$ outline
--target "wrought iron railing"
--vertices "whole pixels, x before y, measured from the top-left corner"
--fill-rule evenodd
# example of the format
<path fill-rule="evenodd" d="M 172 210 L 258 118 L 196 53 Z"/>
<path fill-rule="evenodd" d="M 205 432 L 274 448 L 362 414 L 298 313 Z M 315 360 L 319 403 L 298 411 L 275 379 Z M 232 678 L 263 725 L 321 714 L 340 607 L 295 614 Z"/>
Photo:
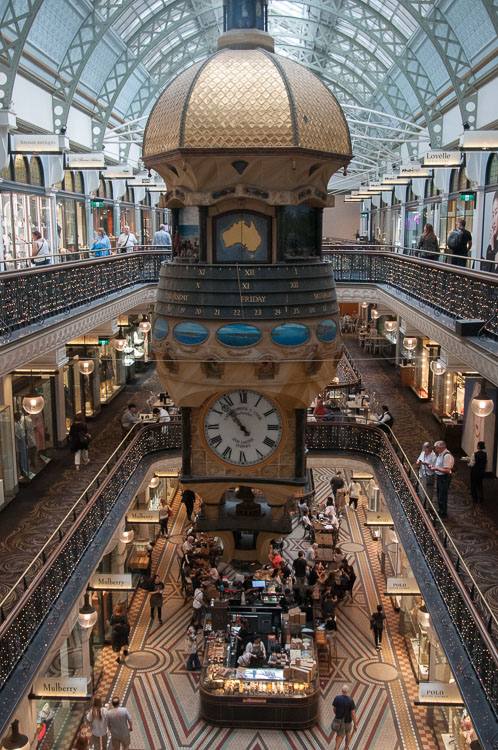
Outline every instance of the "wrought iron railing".
<path fill-rule="evenodd" d="M 92 304 L 101 303 L 113 295 L 146 284 L 157 283 L 161 263 L 171 258 L 169 253 L 160 251 L 136 252 L 91 260 L 47 266 L 0 274 L 0 341 L 7 342 L 15 331 L 31 326 L 42 324 L 60 316 L 67 316 Z"/>
<path fill-rule="evenodd" d="M 7 343 L 16 331 L 43 324 L 78 312 L 93 304 L 100 303 L 119 293 L 141 285 L 157 283 L 161 263 L 171 259 L 171 253 L 160 251 L 146 251 L 47 266 L 0 274 L 0 343 Z M 347 249 L 332 249 L 323 254 L 333 265 L 336 282 L 380 284 L 397 295 L 401 293 L 409 304 L 419 304 L 432 310 L 435 316 L 445 315 L 452 319 L 461 318 L 483 320 L 482 336 L 492 335 L 498 337 L 498 274 L 480 273 L 457 267 L 397 254 L 393 251 L 372 251 L 360 246 Z"/>
<path fill-rule="evenodd" d="M 389 291 L 399 296 L 399 292 L 411 306 L 415 303 L 430 309 L 436 318 L 444 315 L 451 319 L 466 319 L 479 320 L 483 322 L 481 335 L 498 337 L 498 274 L 479 273 L 465 269 L 441 264 L 387 252 L 340 250 L 335 249 L 326 254 L 333 266 L 336 282 L 381 284 Z"/>
<path fill-rule="evenodd" d="M 131 430 L 84 493 L 80 496 L 68 515 L 59 526 L 19 581 L 26 589 L 0 625 L 0 689 L 5 683 L 76 569 L 80 561 L 142 459 L 147 455 L 159 451 L 178 450 L 181 442 L 181 424 L 139 425 Z M 5 608 L 15 593 L 13 589 L 3 602 Z M 71 516 L 74 522 L 67 529 L 66 522 Z"/>
<path fill-rule="evenodd" d="M 498 717 L 498 658 L 496 621 L 482 593 L 474 586 L 468 592 L 461 576 L 460 556 L 454 563 L 455 557 L 447 552 L 448 536 L 438 517 L 427 512 L 414 489 L 410 479 L 385 433 L 370 425 L 331 423 L 307 423 L 306 440 L 308 449 L 326 452 L 342 451 L 366 454 L 380 460 L 394 488 L 405 515 L 410 525 L 424 559 L 433 577 L 432 584 L 437 587 L 469 658 L 483 686 L 494 711 Z"/>

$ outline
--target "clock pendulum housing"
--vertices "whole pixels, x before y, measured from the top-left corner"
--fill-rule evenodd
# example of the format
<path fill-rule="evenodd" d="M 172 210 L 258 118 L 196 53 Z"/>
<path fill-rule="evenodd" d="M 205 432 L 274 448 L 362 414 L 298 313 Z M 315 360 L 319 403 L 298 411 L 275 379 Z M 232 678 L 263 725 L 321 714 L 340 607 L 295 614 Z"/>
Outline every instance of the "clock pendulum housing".
<path fill-rule="evenodd" d="M 266 31 L 265 0 L 229 0 L 217 52 L 178 75 L 166 88 L 151 112 L 144 135 L 143 160 L 164 178 L 168 187 L 161 204 L 172 211 L 173 260 L 161 268 L 152 338 L 160 378 L 182 412 L 182 483 L 202 496 L 203 510 L 196 525 L 222 539 L 225 559 L 265 559 L 270 538 L 290 532 L 291 522 L 286 510 L 288 499 L 306 484 L 305 441 L 306 409 L 314 397 L 333 379 L 342 350 L 338 310 L 332 267 L 321 257 L 322 211 L 333 203 L 326 190 L 331 175 L 352 159 L 349 131 L 342 110 L 332 93 L 315 75 L 292 60 L 275 55 L 272 37 Z M 242 549 L 241 537 L 253 534 L 252 549 Z M 245 29 L 249 18 L 257 25 Z"/>

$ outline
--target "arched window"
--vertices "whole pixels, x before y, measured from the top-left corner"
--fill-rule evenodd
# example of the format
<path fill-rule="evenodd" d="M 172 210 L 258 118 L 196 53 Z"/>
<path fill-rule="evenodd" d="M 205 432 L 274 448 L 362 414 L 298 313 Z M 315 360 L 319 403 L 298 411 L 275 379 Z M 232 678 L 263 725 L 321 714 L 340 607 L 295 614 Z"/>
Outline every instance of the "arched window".
<path fill-rule="evenodd" d="M 15 156 L 14 163 L 14 178 L 15 182 L 18 182 L 28 184 L 30 183 L 29 170 L 29 166 L 28 161 L 26 157 L 19 154 Z"/>
<path fill-rule="evenodd" d="M 104 181 L 100 178 L 99 186 L 96 192 L 96 195 L 100 198 L 105 198 L 105 188 Z"/>
<path fill-rule="evenodd" d="M 30 164 L 30 170 L 31 184 L 36 185 L 43 186 L 43 167 L 41 161 L 39 157 L 32 157 Z"/>
<path fill-rule="evenodd" d="M 133 189 L 129 187 L 128 187 L 125 192 L 123 200 L 126 202 L 130 203 L 134 203 Z"/>
<path fill-rule="evenodd" d="M 434 179 L 426 179 L 425 188 L 425 194 L 424 196 L 426 199 L 438 196 L 440 194 L 440 190 L 435 186 Z"/>
<path fill-rule="evenodd" d="M 486 171 L 486 175 L 485 184 L 490 185 L 498 183 L 498 154 L 494 153 L 496 154 L 492 154 L 488 160 Z"/>
<path fill-rule="evenodd" d="M 406 202 L 407 203 L 417 201 L 416 197 L 413 192 L 411 184 L 407 186 L 405 203 Z"/>
<path fill-rule="evenodd" d="M 113 196 L 112 182 L 110 180 L 106 180 L 105 183 L 105 197 L 112 200 Z"/>
<path fill-rule="evenodd" d="M 401 202 L 399 198 L 397 197 L 395 193 L 394 192 L 392 200 L 392 204 L 393 206 L 398 205 L 400 205 Z"/>
<path fill-rule="evenodd" d="M 453 169 L 451 173 L 450 186 L 449 193 L 455 193 L 461 191 L 467 190 L 471 187 L 470 182 L 467 178 L 464 166 L 459 169 Z"/>
<path fill-rule="evenodd" d="M 9 158 L 9 162 L 7 166 L 3 169 L 0 172 L 0 176 L 2 179 L 11 181 L 13 179 L 12 172 L 12 162 L 11 158 Z"/>
<path fill-rule="evenodd" d="M 64 190 L 68 192 L 74 192 L 74 184 L 73 173 L 69 170 L 65 170 L 64 175 Z"/>
<path fill-rule="evenodd" d="M 450 178 L 450 182 L 449 193 L 453 193 L 458 191 L 459 171 L 458 169 L 452 169 Z"/>
<path fill-rule="evenodd" d="M 74 192 L 77 193 L 82 193 L 84 192 L 84 188 L 83 175 L 81 171 L 78 171 L 74 173 Z"/>

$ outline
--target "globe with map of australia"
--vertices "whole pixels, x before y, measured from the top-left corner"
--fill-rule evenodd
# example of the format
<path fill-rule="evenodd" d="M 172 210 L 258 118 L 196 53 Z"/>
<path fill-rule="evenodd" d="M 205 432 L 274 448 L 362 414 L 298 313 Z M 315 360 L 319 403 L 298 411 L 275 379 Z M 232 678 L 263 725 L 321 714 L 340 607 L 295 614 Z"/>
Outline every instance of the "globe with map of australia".
<path fill-rule="evenodd" d="M 267 258 L 267 244 L 268 226 L 266 222 L 266 217 L 253 214 L 236 212 L 226 214 L 218 218 L 216 230 L 216 246 L 218 260 L 243 262 L 247 260 L 265 262 Z"/>

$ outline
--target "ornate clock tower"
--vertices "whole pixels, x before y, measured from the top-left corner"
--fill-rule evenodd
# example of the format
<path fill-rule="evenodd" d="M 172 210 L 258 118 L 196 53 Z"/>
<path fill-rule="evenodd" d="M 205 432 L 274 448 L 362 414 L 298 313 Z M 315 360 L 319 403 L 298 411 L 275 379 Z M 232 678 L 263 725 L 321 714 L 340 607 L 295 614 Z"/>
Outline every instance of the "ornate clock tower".
<path fill-rule="evenodd" d="M 201 495 L 204 505 L 200 527 L 223 538 L 226 559 L 265 559 L 269 538 L 290 532 L 290 520 L 285 509 L 288 498 L 306 483 L 304 444 L 306 409 L 314 397 L 333 379 L 342 348 L 332 267 L 321 259 L 322 208 L 332 204 L 326 189 L 332 173 L 348 164 L 352 156 L 349 131 L 338 101 L 316 76 L 292 60 L 275 55 L 273 40 L 267 32 L 265 0 L 228 0 L 224 6 L 224 31 L 215 54 L 180 74 L 163 92 L 151 113 L 144 136 L 143 157 L 147 167 L 156 169 L 167 182 L 166 204 L 173 212 L 174 262 L 162 264 L 152 337 L 161 379 L 183 413 L 183 484 Z M 252 549 L 240 549 L 243 531 L 253 535 Z"/>

